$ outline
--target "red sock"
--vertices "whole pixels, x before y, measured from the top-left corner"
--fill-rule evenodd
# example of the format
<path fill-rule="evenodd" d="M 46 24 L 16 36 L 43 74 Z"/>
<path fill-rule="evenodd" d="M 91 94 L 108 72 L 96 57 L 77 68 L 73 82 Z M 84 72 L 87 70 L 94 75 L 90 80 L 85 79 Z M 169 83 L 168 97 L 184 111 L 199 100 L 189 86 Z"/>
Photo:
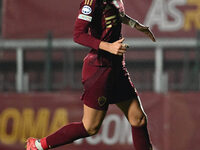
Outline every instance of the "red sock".
<path fill-rule="evenodd" d="M 88 137 L 89 135 L 85 129 L 85 128 L 82 122 L 75 122 L 77 123 L 72 123 L 63 127 L 51 135 L 48 136 L 42 140 L 41 138 L 41 141 L 46 140 L 46 142 L 47 147 L 50 148 L 54 148 L 62 145 L 71 143 L 75 140 L 76 140 L 80 138 Z M 45 143 L 45 142 L 41 142 L 41 143 Z M 44 144 L 43 144 L 44 146 L 46 145 Z M 46 148 L 44 147 L 43 147 L 44 149 Z"/>
<path fill-rule="evenodd" d="M 43 150 L 47 150 L 49 148 L 46 141 L 46 137 L 41 139 L 40 140 L 41 145 L 43 149 Z"/>
<path fill-rule="evenodd" d="M 132 134 L 134 145 L 136 150 L 151 150 L 152 145 L 151 144 L 147 128 L 147 125 L 143 125 L 145 126 L 137 127 L 132 126 Z"/>

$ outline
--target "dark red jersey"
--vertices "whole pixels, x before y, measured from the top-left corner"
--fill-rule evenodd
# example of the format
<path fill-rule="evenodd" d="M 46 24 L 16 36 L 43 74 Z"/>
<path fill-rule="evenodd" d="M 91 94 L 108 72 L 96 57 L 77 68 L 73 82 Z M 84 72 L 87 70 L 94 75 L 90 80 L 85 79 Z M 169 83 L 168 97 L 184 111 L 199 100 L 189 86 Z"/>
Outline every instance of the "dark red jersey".
<path fill-rule="evenodd" d="M 83 0 L 80 5 L 79 13 L 75 23 L 74 36 L 74 41 L 82 45 L 90 47 L 93 49 L 92 52 L 97 54 L 98 52 L 98 57 L 104 56 L 103 57 L 110 61 L 111 57 L 114 57 L 109 53 L 102 50 L 99 50 L 99 45 L 101 41 L 113 42 L 119 39 L 121 35 L 121 20 L 119 14 L 119 10 L 112 4 L 112 0 Z M 119 56 L 114 55 L 117 57 L 119 58 Z M 101 62 L 96 62 L 97 64 Z"/>
<path fill-rule="evenodd" d="M 84 86 L 84 92 L 82 96 L 82 101 L 83 99 L 85 105 L 98 110 L 106 110 L 109 104 L 121 102 L 123 100 L 127 100 L 138 96 L 131 81 L 123 60 L 123 56 L 115 55 L 103 50 L 99 49 L 99 45 L 101 41 L 114 42 L 120 38 L 121 34 L 121 21 L 119 11 L 123 11 L 120 5 L 118 8 L 115 0 L 84 0 L 80 6 L 79 14 L 76 20 L 74 34 L 74 40 L 78 43 L 92 48 L 89 54 L 85 57 L 83 65 L 82 74 L 82 82 Z"/>

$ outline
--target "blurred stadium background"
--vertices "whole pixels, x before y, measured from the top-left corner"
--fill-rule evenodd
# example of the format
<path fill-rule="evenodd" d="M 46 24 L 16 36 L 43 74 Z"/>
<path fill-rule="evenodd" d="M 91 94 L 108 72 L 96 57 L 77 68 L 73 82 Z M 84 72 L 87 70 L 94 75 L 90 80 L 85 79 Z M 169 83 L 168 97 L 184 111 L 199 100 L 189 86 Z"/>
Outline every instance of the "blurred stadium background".
<path fill-rule="evenodd" d="M 58 0 L 0 0 L 0 96 L 0 150 L 24 150 L 24 142 L 26 138 L 32 136 L 40 138 L 49 134 L 68 122 L 81 120 L 82 111 L 82 104 L 80 97 L 82 92 L 81 77 L 81 73 L 82 61 L 89 49 L 76 44 L 72 41 L 73 30 L 73 26 L 78 10 L 80 1 Z M 157 39 L 156 43 L 151 42 L 147 37 L 137 31 L 124 26 L 123 30 L 123 34 L 130 47 L 126 55 L 127 66 L 133 81 L 138 90 L 144 106 L 149 118 L 149 128 L 154 146 L 155 150 L 199 150 L 200 144 L 199 142 L 200 136 L 198 128 L 200 124 L 199 118 L 200 114 L 199 108 L 200 102 L 200 7 L 199 0 L 144 0 L 140 1 L 132 0 L 124 0 L 127 14 L 138 20 L 146 25 L 150 26 Z M 132 149 L 130 129 L 126 120 L 115 106 L 110 106 L 109 112 L 105 119 L 99 134 L 93 137 L 78 141 L 71 145 L 64 146 L 56 149 L 86 150 L 99 149 L 120 150 L 127 150 Z"/>

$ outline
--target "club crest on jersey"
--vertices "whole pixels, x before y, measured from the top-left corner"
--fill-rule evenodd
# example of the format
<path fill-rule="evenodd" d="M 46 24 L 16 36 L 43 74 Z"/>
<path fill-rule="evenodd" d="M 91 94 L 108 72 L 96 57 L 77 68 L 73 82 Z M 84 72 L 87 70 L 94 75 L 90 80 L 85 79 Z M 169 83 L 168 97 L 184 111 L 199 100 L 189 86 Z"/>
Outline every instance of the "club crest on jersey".
<path fill-rule="evenodd" d="M 82 8 L 82 13 L 86 15 L 89 15 L 92 11 L 91 7 L 86 5 Z"/>
<path fill-rule="evenodd" d="M 103 96 L 102 96 L 98 98 L 99 107 L 100 105 L 101 107 L 104 106 L 105 102 L 106 104 L 107 98 Z"/>

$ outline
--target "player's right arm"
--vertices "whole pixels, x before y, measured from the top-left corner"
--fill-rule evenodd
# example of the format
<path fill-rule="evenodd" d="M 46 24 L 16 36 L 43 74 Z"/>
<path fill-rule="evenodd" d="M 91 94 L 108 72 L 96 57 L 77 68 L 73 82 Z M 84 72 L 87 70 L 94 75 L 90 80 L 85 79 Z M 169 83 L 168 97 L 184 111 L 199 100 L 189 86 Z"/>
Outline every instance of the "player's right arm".
<path fill-rule="evenodd" d="M 74 30 L 74 40 L 75 42 L 85 46 L 90 47 L 94 49 L 98 49 L 100 44 L 101 40 L 98 39 L 89 34 L 88 33 L 89 27 L 93 17 L 93 14 L 95 7 L 96 0 L 83 0 L 80 5 L 79 13 L 75 23 Z"/>
<path fill-rule="evenodd" d="M 125 40 L 123 39 L 119 40 L 113 43 L 109 43 L 96 38 L 89 34 L 88 33 L 89 27 L 93 17 L 93 14 L 95 7 L 96 0 L 83 0 L 83 1 L 80 6 L 79 13 L 75 23 L 74 34 L 74 41 L 80 44 L 85 46 L 90 47 L 97 50 L 100 49 L 104 50 L 116 55 L 121 55 L 124 53 L 125 53 L 127 47 L 121 43 Z"/>

